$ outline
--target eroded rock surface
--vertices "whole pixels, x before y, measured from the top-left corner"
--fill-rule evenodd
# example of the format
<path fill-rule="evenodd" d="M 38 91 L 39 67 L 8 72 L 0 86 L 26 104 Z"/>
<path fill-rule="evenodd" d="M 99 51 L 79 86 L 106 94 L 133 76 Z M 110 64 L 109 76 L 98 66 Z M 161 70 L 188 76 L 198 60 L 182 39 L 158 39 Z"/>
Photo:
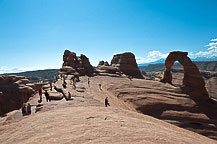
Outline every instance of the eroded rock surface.
<path fill-rule="evenodd" d="M 12 75 L 6 76 L 0 75 L 0 115 L 1 115 L 8 112 L 13 110 L 18 109 L 22 106 L 23 103 L 27 102 L 29 98 L 33 95 L 34 91 L 34 85 L 32 85 L 30 84 L 28 79 L 25 78 L 27 77 Z"/>
<path fill-rule="evenodd" d="M 133 53 L 127 52 L 126 53 L 118 54 L 114 55 L 112 60 L 111 63 L 112 66 L 117 68 L 118 70 L 127 75 L 137 78 L 143 78 L 142 74 L 141 73 L 139 70 L 135 59 L 135 55 Z"/>
<path fill-rule="evenodd" d="M 86 75 L 92 75 L 94 71 L 94 69 L 92 65 L 90 64 L 89 60 L 85 55 L 81 54 L 81 56 L 76 56 L 76 53 L 72 52 L 68 51 L 70 50 L 65 50 L 63 57 L 63 60 L 64 62 L 61 69 L 60 68 L 60 73 L 66 74 L 81 75 L 81 76 Z"/>
<path fill-rule="evenodd" d="M 125 75 L 125 76 L 135 78 L 144 78 L 138 68 L 135 58 L 134 54 L 133 54 L 129 52 L 125 52 L 127 53 L 123 53 L 114 55 L 112 61 L 111 59 L 111 64 L 110 66 L 107 62 L 101 61 L 99 63 L 97 69 L 98 75 L 104 75 L 113 76 L 117 77 Z"/>

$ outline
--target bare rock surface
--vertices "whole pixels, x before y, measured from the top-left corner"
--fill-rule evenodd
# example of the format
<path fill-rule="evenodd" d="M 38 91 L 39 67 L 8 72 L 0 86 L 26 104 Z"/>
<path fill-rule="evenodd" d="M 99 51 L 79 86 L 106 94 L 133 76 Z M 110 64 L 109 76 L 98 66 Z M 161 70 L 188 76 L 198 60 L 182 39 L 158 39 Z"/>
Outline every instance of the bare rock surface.
<path fill-rule="evenodd" d="M 33 96 L 34 91 L 33 87 L 35 86 L 31 85 L 27 85 L 29 84 L 29 80 L 22 76 L 10 75 L 6 76 L 0 75 L 0 115 L 1 115 L 13 110 L 18 109 L 22 106 L 23 103 L 27 102 L 30 97 Z"/>
<path fill-rule="evenodd" d="M 123 79 L 118 78 L 114 78 L 111 83 L 105 83 L 110 80 L 103 78 L 104 88 L 108 90 L 108 92 L 113 93 L 110 95 L 114 95 L 120 100 L 121 100 L 127 104 L 131 105 L 135 110 L 144 114 L 152 116 L 156 118 L 161 119 L 170 123 L 178 126 L 198 133 L 209 137 L 217 140 L 217 117 L 216 113 L 217 109 L 217 102 L 212 99 L 201 99 L 196 97 L 196 95 L 200 95 L 200 91 L 193 91 L 187 94 L 185 91 L 191 91 L 189 90 L 183 89 L 180 87 L 176 87 L 169 84 L 165 84 L 157 81 L 144 80 L 134 79 L 132 81 L 121 78 Z"/>
<path fill-rule="evenodd" d="M 0 127 L 0 143 L 2 144 L 13 143 L 15 139 L 17 144 L 21 143 L 24 144 L 31 143 L 35 144 L 42 143 L 62 144 L 69 143 L 140 143 L 146 143 L 155 144 L 159 143 L 166 144 L 180 143 L 199 144 L 214 144 L 217 142 L 208 138 L 192 132 L 177 127 L 151 117 L 140 114 L 133 112 L 115 108 L 109 108 L 101 107 L 89 106 L 87 107 L 71 107 L 54 110 L 36 114 L 31 116 L 22 118 L 21 120 L 15 123 L 11 123 Z"/>
<path fill-rule="evenodd" d="M 140 79 L 135 79 L 131 80 L 127 78 L 119 77 L 109 77 L 101 76 L 89 77 L 90 81 L 88 86 L 88 77 L 84 76 L 80 77 L 80 82 L 75 83 L 76 89 L 70 82 L 70 75 L 65 80 L 67 84 L 67 88 L 62 88 L 62 80 L 58 79 L 55 85 L 64 93 L 70 92 L 72 99 L 70 100 L 63 99 L 59 100 L 53 100 L 50 102 L 46 102 L 44 94 L 41 105 L 38 104 L 39 95 L 37 94 L 28 101 L 32 106 L 33 115 L 20 117 L 20 111 L 12 112 L 6 116 L 0 119 L 0 143 L 12 143 L 15 139 L 17 143 L 175 143 L 187 143 L 192 144 L 197 143 L 216 143 L 216 141 L 195 133 L 196 132 L 207 136 L 214 139 L 216 135 L 216 128 L 215 119 L 213 119 L 199 108 L 197 102 L 191 99 L 189 95 L 181 93 L 179 89 L 169 84 L 165 84 L 160 82 Z M 104 107 L 104 100 L 107 96 L 111 107 Z M 48 93 L 51 95 L 61 93 L 55 90 L 50 91 L 48 88 Z M 158 120 L 152 117 L 160 118 L 165 121 Z M 210 105 L 204 105 L 213 110 Z M 178 127 L 183 127 L 189 130 L 182 129 Z M 81 89 L 82 92 L 76 91 Z M 34 110 L 37 110 L 36 114 Z M 138 112 L 144 113 L 139 114 Z"/>

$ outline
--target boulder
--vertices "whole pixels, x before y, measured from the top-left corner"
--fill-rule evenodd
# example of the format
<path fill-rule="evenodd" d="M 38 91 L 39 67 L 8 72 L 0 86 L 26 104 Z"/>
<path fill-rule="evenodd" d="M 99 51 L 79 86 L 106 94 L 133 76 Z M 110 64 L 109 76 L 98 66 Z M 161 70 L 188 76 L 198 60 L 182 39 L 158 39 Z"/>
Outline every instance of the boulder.
<path fill-rule="evenodd" d="M 49 95 L 50 95 L 50 99 L 53 100 L 59 100 L 63 99 L 63 95 L 60 93 L 54 92 L 50 92 Z"/>

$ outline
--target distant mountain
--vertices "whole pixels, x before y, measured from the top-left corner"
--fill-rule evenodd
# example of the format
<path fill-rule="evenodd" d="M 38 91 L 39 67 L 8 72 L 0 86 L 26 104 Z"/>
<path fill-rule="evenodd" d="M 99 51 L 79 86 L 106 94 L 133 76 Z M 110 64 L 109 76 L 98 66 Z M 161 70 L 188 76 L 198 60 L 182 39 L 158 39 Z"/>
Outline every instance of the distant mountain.
<path fill-rule="evenodd" d="M 27 77 L 30 81 L 31 82 L 37 82 L 42 81 L 47 82 L 51 81 L 55 79 L 57 74 L 59 70 L 60 69 L 48 69 L 44 70 L 41 70 L 31 71 L 16 73 L 7 73 L 2 75 L 14 75 L 23 76 Z"/>
<path fill-rule="evenodd" d="M 208 71 L 217 71 L 217 61 L 193 61 L 193 63 L 195 63 L 199 69 L 199 70 Z M 139 66 L 140 71 L 149 72 L 153 72 L 164 71 L 165 69 L 165 65 L 163 63 L 159 63 L 157 64 L 150 64 L 147 66 Z M 179 63 L 178 62 L 174 64 L 172 68 L 183 68 L 183 66 Z"/>
<path fill-rule="evenodd" d="M 193 61 L 217 61 L 217 57 L 215 56 L 214 56 L 210 58 L 204 57 L 198 57 L 194 59 L 190 59 Z"/>
<path fill-rule="evenodd" d="M 195 61 L 217 61 L 217 56 L 214 56 L 209 58 L 205 57 L 201 57 L 193 58 L 190 60 Z M 146 63 L 138 64 L 138 66 L 148 66 L 150 64 L 160 64 L 165 63 L 166 58 L 162 58 L 160 59 L 152 62 Z"/>
<path fill-rule="evenodd" d="M 148 63 L 138 64 L 138 66 L 148 66 L 150 64 L 159 64 L 164 63 L 166 59 L 165 58 L 161 58 L 163 59 L 160 59 L 156 61 Z"/>

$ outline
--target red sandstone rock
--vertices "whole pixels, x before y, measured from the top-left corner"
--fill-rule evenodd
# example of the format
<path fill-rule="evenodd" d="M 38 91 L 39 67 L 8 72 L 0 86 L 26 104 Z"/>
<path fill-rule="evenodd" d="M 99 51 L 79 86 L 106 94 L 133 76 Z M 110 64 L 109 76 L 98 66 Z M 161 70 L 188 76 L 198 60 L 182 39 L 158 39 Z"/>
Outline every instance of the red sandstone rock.
<path fill-rule="evenodd" d="M 112 60 L 111 63 L 112 66 L 115 67 L 121 72 L 126 75 L 131 76 L 135 78 L 143 78 L 142 74 L 141 73 L 138 68 L 135 58 L 134 54 L 133 54 L 129 52 L 125 52 L 127 53 L 118 54 L 114 55 Z"/>
<path fill-rule="evenodd" d="M 8 112 L 13 110 L 18 109 L 22 106 L 23 103 L 27 102 L 28 99 L 33 95 L 34 91 L 35 90 L 31 87 L 33 86 L 28 86 L 29 82 L 29 80 L 22 76 L 8 75 L 10 76 L 0 76 L 0 90 L 1 94 L 0 99 L 0 115 L 1 115 Z"/>
<path fill-rule="evenodd" d="M 80 57 L 77 57 L 76 54 L 77 53 L 71 52 L 69 50 L 65 50 L 63 57 L 63 61 L 64 61 L 62 68 L 60 69 L 60 73 L 67 74 L 67 75 L 72 74 L 76 74 L 78 73 L 80 75 L 92 75 L 94 71 L 94 69 L 92 65 L 90 64 L 89 59 L 84 55 L 82 53 Z"/>
<path fill-rule="evenodd" d="M 165 70 L 164 75 L 163 82 L 172 83 L 172 78 L 171 69 L 175 61 L 179 61 L 183 66 L 184 68 L 184 72 L 183 85 L 186 87 L 196 89 L 199 91 L 197 95 L 191 95 L 194 96 L 202 98 L 208 98 L 208 94 L 205 88 L 205 84 L 204 80 L 201 75 L 198 68 L 197 67 L 190 59 L 187 55 L 189 54 L 187 52 L 173 51 L 175 52 L 170 52 L 165 62 Z"/>

